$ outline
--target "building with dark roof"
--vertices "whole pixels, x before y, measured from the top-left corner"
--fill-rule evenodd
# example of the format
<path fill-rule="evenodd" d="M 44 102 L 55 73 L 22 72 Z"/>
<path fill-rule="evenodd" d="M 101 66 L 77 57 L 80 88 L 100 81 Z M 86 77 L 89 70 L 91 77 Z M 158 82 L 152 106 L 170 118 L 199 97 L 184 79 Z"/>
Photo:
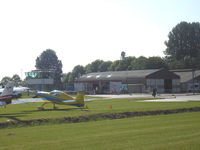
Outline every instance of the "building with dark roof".
<path fill-rule="evenodd" d="M 199 92 L 200 90 L 200 70 L 188 69 L 180 69 L 176 70 L 172 70 L 170 71 L 180 76 L 180 88 L 181 92 Z"/>
<path fill-rule="evenodd" d="M 76 80 L 74 84 L 75 90 L 78 91 L 84 91 L 88 93 L 118 93 L 128 91 L 126 92 L 133 93 L 138 93 L 151 92 L 153 88 L 156 88 L 159 93 L 170 92 L 180 92 L 180 88 L 179 87 L 180 83 L 180 79 L 179 75 L 176 74 L 165 69 L 151 69 L 147 70 L 142 70 L 124 71 L 102 72 L 91 73 L 83 75 Z"/>

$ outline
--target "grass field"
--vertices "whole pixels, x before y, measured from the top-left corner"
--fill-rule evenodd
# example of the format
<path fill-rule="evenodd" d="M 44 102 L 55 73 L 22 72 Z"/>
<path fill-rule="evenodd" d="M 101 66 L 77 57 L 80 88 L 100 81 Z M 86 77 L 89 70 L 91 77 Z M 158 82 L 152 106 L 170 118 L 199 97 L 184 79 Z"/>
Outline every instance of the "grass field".
<path fill-rule="evenodd" d="M 72 116 L 88 115 L 93 114 L 106 113 L 127 112 L 139 111 L 158 110 L 164 110 L 168 109 L 185 108 L 196 107 L 200 107 L 200 102 L 146 102 L 138 102 L 138 99 L 113 99 L 111 100 L 101 100 L 93 101 L 89 103 L 85 103 L 87 104 L 89 109 L 81 111 L 80 108 L 72 107 L 74 106 L 62 105 L 56 105 L 60 108 L 58 110 L 54 110 L 52 109 L 52 105 L 53 104 L 49 103 L 45 106 L 46 110 L 44 111 L 38 110 L 37 107 L 43 103 L 41 103 L 35 102 L 37 103 L 14 104 L 8 105 L 6 109 L 0 109 L 0 122 L 5 122 L 9 120 L 11 121 L 14 120 L 18 121 L 19 120 L 26 120 L 42 118 L 56 118 Z M 111 104 L 112 105 L 112 109 L 110 109 Z"/>
<path fill-rule="evenodd" d="M 125 119 L 108 120 L 91 122 L 84 123 L 66 124 L 55 124 L 30 127 L 10 128 L 0 130 L 0 139 L 1 143 L 0 146 L 0 150 L 36 150 L 34 149 L 41 150 L 47 149 L 50 150 L 74 149 L 89 150 L 102 150 L 102 149 L 106 150 L 115 149 L 119 150 L 123 149 L 140 150 L 199 150 L 200 148 L 200 116 L 200 112 L 196 112 L 192 113 L 185 113 L 169 115 L 152 116 L 144 117 L 140 117 Z"/>
<path fill-rule="evenodd" d="M 78 123 L 63 123 L 59 124 L 54 122 L 39 125 L 10 127 L 0 129 L 0 150 L 19 150 L 46 149 L 50 150 L 59 149 L 79 149 L 83 150 L 98 149 L 115 149 L 158 150 L 200 150 L 200 112 L 191 112 L 189 113 L 184 113 L 165 115 L 147 116 L 122 119 L 93 121 Z M 101 100 L 93 101 L 87 104 L 90 109 L 82 110 L 75 107 L 64 105 L 58 105 L 59 109 L 53 111 L 51 103 L 47 104 L 45 111 L 37 110 L 37 106 L 42 104 L 38 102 L 34 103 L 18 104 L 8 105 L 6 109 L 0 109 L 0 124 L 9 121 L 18 121 L 34 119 L 49 118 L 58 118 L 74 116 L 86 116 L 94 114 L 107 113 L 133 112 L 138 111 L 165 110 L 184 108 L 200 107 L 200 101 L 191 102 L 137 102 L 143 99 L 123 99 Z"/>

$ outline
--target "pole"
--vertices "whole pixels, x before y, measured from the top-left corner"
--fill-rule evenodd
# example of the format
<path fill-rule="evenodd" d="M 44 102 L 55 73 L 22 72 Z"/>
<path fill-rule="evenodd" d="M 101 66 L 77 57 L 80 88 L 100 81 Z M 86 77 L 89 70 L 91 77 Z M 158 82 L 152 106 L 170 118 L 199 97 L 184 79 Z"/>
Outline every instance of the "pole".
<path fill-rule="evenodd" d="M 193 89 L 193 96 L 195 93 L 195 89 L 194 82 L 194 78 L 195 70 L 193 68 L 192 73 L 192 79 L 193 87 L 192 85 Z"/>

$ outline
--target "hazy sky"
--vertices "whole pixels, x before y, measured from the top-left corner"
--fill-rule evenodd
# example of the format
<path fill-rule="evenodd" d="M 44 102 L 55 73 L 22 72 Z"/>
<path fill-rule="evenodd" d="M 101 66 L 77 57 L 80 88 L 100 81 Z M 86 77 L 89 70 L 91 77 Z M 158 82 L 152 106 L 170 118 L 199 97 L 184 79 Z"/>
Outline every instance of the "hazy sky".
<path fill-rule="evenodd" d="M 63 72 L 66 73 L 72 70 L 75 65 L 85 65 L 97 59 L 101 59 L 105 61 L 109 60 L 113 61 L 119 59 L 121 51 L 125 51 L 127 56 L 135 56 L 137 57 L 142 55 L 147 57 L 152 56 L 164 56 L 163 52 L 165 49 L 164 41 L 168 39 L 167 35 L 176 25 L 182 21 L 193 22 L 199 22 L 200 18 L 200 0 L 0 0 L 0 61 L 1 67 L 0 76 L 0 80 L 5 76 L 12 77 L 15 73 L 24 78 L 24 72 L 30 71 L 35 69 L 35 60 L 43 51 L 50 48 L 54 50 L 63 64 Z"/>

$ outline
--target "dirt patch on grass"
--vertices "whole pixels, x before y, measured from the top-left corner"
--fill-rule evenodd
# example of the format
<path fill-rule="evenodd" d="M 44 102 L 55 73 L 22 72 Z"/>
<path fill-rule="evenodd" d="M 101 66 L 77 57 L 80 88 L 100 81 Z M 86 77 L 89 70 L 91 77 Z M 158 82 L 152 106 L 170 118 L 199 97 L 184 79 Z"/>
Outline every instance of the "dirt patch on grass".
<path fill-rule="evenodd" d="M 4 122 L 5 123 L 0 123 L 0 128 L 14 127 L 23 126 L 41 125 L 42 124 L 53 123 L 57 124 L 62 123 L 75 123 L 84 122 L 101 120 L 112 119 L 120 119 L 127 118 L 144 116 L 163 115 L 173 114 L 177 113 L 192 112 L 196 112 L 200 111 L 200 107 L 194 107 L 192 108 L 185 108 L 177 109 L 163 110 L 145 111 L 131 112 L 113 113 L 107 113 L 95 114 L 86 116 L 68 117 L 52 119 L 48 118 L 35 119 L 31 120 L 14 121 Z"/>

